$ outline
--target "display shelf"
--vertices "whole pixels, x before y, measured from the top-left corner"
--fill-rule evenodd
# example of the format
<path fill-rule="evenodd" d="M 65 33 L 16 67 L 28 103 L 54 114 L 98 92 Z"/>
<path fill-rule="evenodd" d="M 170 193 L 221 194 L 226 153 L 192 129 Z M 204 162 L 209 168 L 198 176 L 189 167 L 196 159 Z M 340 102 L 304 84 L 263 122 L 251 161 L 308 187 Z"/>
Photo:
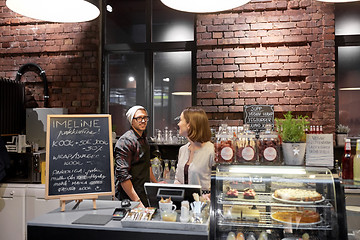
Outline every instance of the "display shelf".
<path fill-rule="evenodd" d="M 236 198 L 228 198 L 225 194 L 221 193 L 217 198 L 218 199 L 217 201 L 219 205 L 247 205 L 268 206 L 272 206 L 293 207 L 295 203 L 288 203 L 279 201 L 273 198 L 271 193 L 258 193 L 255 198 L 256 199 L 244 199 L 240 197 Z M 308 207 L 306 208 L 313 207 L 332 207 L 332 205 L 328 200 L 324 198 L 323 201 L 317 203 L 297 202 L 296 205 L 298 207 Z M 239 192 L 239 195 L 242 195 L 242 192 Z"/>
<path fill-rule="evenodd" d="M 344 187 L 344 188 L 353 189 L 360 189 L 360 181 L 356 181 L 351 179 L 342 179 L 341 181 Z"/>
<path fill-rule="evenodd" d="M 311 239 L 332 239 L 339 240 L 347 239 L 346 219 L 344 219 L 344 193 L 339 179 L 328 168 L 293 166 L 259 166 L 237 165 L 218 165 L 212 175 L 211 203 L 210 232 L 210 239 L 221 239 L 232 231 L 244 231 L 251 229 L 258 239 L 260 233 L 272 229 L 281 240 L 288 235 L 295 238 L 306 231 L 311 235 Z M 254 199 L 245 199 L 243 193 L 249 189 L 256 194 Z"/>
<path fill-rule="evenodd" d="M 223 215 L 221 211 L 219 212 L 218 210 L 218 215 L 221 216 L 218 221 L 218 225 L 221 226 L 244 227 L 252 227 L 263 228 L 270 229 L 268 228 L 285 229 L 295 229 L 318 230 L 332 230 L 331 226 L 328 223 L 327 225 L 322 217 L 319 222 L 315 223 L 311 223 L 307 224 L 299 223 L 301 224 L 292 223 L 276 222 L 278 221 L 272 219 L 271 217 L 271 213 L 265 212 L 260 212 L 260 218 L 258 222 L 251 221 L 247 221 L 232 219 L 228 219 Z"/>

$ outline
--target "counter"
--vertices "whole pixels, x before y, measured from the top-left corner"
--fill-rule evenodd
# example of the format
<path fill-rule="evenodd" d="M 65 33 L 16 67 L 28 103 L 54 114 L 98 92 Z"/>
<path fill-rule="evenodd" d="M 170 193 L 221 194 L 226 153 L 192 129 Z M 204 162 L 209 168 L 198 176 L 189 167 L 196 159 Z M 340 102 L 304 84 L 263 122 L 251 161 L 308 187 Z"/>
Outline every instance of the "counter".
<path fill-rule="evenodd" d="M 71 223 L 87 214 L 102 215 L 112 215 L 115 208 L 120 207 L 121 203 L 120 201 L 115 201 L 97 200 L 96 203 L 97 209 L 93 210 L 93 204 L 92 200 L 83 200 L 75 210 L 73 208 L 77 202 L 73 201 L 67 204 L 64 212 L 61 212 L 59 207 L 55 210 L 27 222 L 28 240 L 49 240 L 84 239 L 90 240 L 107 239 L 125 239 L 147 240 L 151 239 L 156 240 L 181 240 L 185 239 L 190 240 L 208 240 L 208 232 L 157 229 L 149 229 L 139 228 L 123 227 L 121 221 L 110 220 L 106 225 L 96 225 L 74 224 Z"/>

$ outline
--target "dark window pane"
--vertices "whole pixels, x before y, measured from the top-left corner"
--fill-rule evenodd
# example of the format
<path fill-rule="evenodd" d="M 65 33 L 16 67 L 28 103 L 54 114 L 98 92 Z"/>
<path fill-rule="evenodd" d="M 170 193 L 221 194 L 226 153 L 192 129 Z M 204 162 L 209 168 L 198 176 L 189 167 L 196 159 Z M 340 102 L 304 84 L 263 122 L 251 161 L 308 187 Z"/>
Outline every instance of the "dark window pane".
<path fill-rule="evenodd" d="M 107 0 L 105 12 L 106 16 L 106 24 L 105 28 L 106 36 L 106 44 L 123 43 L 141 43 L 146 41 L 146 29 L 145 12 L 146 0 Z"/>
<path fill-rule="evenodd" d="M 153 129 L 158 129 L 162 130 L 167 127 L 171 130 L 177 130 L 178 119 L 176 119 L 181 113 L 184 108 L 191 106 L 191 92 L 192 88 L 191 83 L 192 76 L 191 69 L 191 52 L 188 51 L 184 52 L 158 52 L 154 53 L 154 102 L 153 100 L 154 108 L 154 124 Z"/>
<path fill-rule="evenodd" d="M 195 14 L 188 13 L 177 11 L 167 7 L 160 2 L 160 0 L 156 0 L 158 1 L 153 1 L 153 23 L 152 27 L 153 31 L 152 40 L 154 42 L 161 42 L 184 41 L 194 41 L 194 18 Z"/>
<path fill-rule="evenodd" d="M 117 135 L 121 135 L 130 127 L 125 115 L 126 111 L 131 107 L 137 104 L 145 105 L 145 74 L 144 53 L 123 53 L 121 54 L 110 54 L 108 61 L 108 74 L 110 94 L 109 105 L 109 111 L 112 117 L 114 131 L 116 131 Z"/>
<path fill-rule="evenodd" d="M 352 2 L 350 3 L 346 3 L 336 4 L 335 7 L 335 20 L 336 18 L 335 25 L 335 34 L 338 35 L 355 35 L 360 34 L 360 3 L 358 2 Z"/>
<path fill-rule="evenodd" d="M 351 46 L 347 47 L 338 47 L 338 66 L 339 108 L 339 123 L 347 125 L 351 128 L 350 136 L 359 136 L 360 132 L 360 112 L 355 110 L 357 108 L 354 106 L 360 106 L 360 46 Z"/>

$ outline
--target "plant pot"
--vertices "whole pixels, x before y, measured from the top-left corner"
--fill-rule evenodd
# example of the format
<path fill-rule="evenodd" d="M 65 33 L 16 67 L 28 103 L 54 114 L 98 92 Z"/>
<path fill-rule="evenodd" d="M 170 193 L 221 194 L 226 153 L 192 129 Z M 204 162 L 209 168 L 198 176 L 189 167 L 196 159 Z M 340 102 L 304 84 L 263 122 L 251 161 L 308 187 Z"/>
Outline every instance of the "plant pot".
<path fill-rule="evenodd" d="M 348 134 L 344 133 L 337 133 L 336 136 L 337 140 L 336 138 L 337 142 L 337 146 L 343 146 L 341 147 L 345 146 L 345 139 L 347 138 Z"/>
<path fill-rule="evenodd" d="M 301 142 L 299 143 L 289 143 L 283 142 L 282 145 L 283 154 L 284 158 L 284 164 L 287 165 L 294 165 L 298 166 L 300 165 L 304 165 L 304 159 L 306 147 L 306 143 Z"/>

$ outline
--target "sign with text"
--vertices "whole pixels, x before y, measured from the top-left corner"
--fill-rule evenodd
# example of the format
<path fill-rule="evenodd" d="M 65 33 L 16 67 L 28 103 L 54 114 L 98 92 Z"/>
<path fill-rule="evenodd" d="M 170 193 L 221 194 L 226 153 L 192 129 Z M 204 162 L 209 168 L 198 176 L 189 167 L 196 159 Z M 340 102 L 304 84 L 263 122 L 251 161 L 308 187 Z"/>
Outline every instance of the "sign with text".
<path fill-rule="evenodd" d="M 85 194 L 102 195 L 114 195 L 114 184 L 113 155 L 111 131 L 111 115 L 93 115 L 48 115 L 47 120 L 46 164 L 46 199 L 74 196 L 74 199 Z"/>
<path fill-rule="evenodd" d="M 245 105 L 244 108 L 244 123 L 250 125 L 250 130 L 257 132 L 257 133 L 263 130 L 265 130 L 265 125 L 270 123 L 273 127 L 274 125 L 274 106 L 272 105 Z"/>
<path fill-rule="evenodd" d="M 331 134 L 307 134 L 306 139 L 306 165 L 309 166 L 320 166 L 333 167 L 333 161 L 334 157 L 333 152 L 333 135 Z"/>

